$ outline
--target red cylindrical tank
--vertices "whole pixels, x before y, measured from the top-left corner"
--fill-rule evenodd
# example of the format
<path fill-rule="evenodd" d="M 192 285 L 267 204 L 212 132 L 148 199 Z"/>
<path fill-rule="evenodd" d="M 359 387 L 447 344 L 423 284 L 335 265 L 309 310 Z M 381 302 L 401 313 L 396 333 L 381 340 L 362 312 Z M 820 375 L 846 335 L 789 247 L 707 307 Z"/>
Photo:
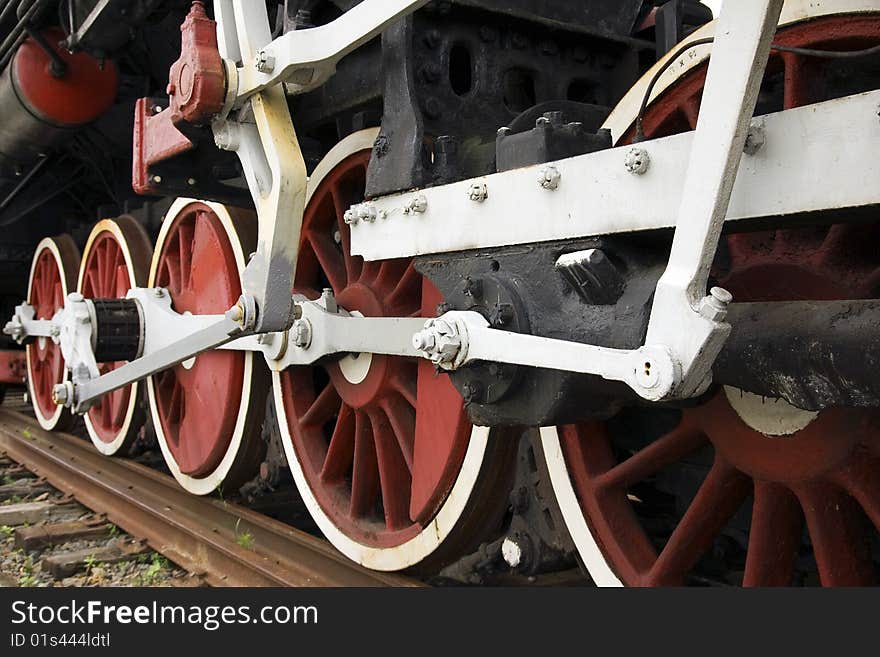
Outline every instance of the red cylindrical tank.
<path fill-rule="evenodd" d="M 51 57 L 40 45 L 30 38 L 23 43 L 14 56 L 10 64 L 0 76 L 0 176 L 15 172 L 33 163 L 80 127 L 92 122 L 112 106 L 118 89 L 118 73 L 114 63 L 109 60 L 102 62 L 84 52 L 70 53 L 58 45 L 65 36 L 59 28 L 51 28 L 41 32 L 45 42 L 56 51 L 65 64 L 64 72 L 53 74 Z"/>

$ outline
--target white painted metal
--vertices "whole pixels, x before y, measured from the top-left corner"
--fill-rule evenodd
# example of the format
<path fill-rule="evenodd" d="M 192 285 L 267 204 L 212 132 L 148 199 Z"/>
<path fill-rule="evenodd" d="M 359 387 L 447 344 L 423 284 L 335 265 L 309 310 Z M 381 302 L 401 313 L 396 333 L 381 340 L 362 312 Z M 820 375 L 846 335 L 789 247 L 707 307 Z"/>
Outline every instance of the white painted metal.
<path fill-rule="evenodd" d="M 424 331 L 414 338 L 421 354 L 446 370 L 454 370 L 475 362 L 496 362 L 582 373 L 625 383 L 641 396 L 651 402 L 666 398 L 681 376 L 668 350 L 662 346 L 646 346 L 636 350 L 620 350 L 493 329 L 481 314 L 474 312 L 450 312 L 437 319 L 427 321 Z M 441 344 L 452 347 L 447 351 L 440 348 Z"/>
<path fill-rule="evenodd" d="M 709 269 L 715 257 L 751 121 L 784 0 L 755 0 L 747 3 L 729 3 L 722 11 L 703 95 L 700 115 L 692 146 L 668 266 L 657 285 L 646 340 L 646 345 L 662 345 L 671 350 L 673 357 L 681 367 L 681 379 L 672 393 L 679 398 L 689 398 L 704 390 L 710 380 L 712 366 L 731 330 L 718 313 L 711 317 L 700 309 L 706 294 Z"/>
<path fill-rule="evenodd" d="M 598 586 L 619 587 L 624 585 L 605 557 L 587 521 L 570 479 L 557 427 L 541 428 L 542 447 L 552 486 L 567 528 L 592 579 Z M 801 168 L 799 177 L 788 181 L 796 190 L 792 195 L 811 196 L 817 188 L 847 184 L 845 177 L 857 177 L 859 186 L 876 189 L 877 171 L 871 171 L 868 178 L 861 178 L 859 166 L 849 167 L 850 157 L 864 151 L 856 141 L 842 149 L 829 152 L 830 158 L 814 159 L 814 148 L 825 149 L 829 144 L 819 146 L 820 134 L 804 129 L 800 152 L 795 159 Z M 880 11 L 880 0 L 786 0 L 779 26 L 838 13 Z M 842 138 L 852 127 L 858 132 L 868 130 L 867 134 L 861 133 L 860 140 L 873 143 L 880 137 L 880 131 L 876 131 L 876 118 L 869 112 L 870 106 L 877 107 L 878 97 L 872 93 L 865 97 L 871 102 L 852 115 L 838 117 L 841 123 L 835 123 L 824 111 L 828 105 L 821 105 L 805 108 L 805 112 L 797 115 L 798 127 L 803 129 L 811 111 L 819 114 L 825 132 L 832 132 L 835 140 Z M 649 80 L 655 74 L 653 69 L 638 83 L 615 109 L 605 126 L 612 130 L 615 141 L 630 128 L 635 119 Z M 711 46 L 702 46 L 672 65 L 656 86 L 654 97 L 662 93 L 708 56 Z M 747 159 L 742 163 L 729 217 L 736 217 L 738 192 L 752 162 Z M 688 41 L 714 35 L 716 23 L 714 22 L 690 36 Z M 765 148 L 776 151 L 780 148 L 781 134 L 770 136 Z M 828 180 L 838 169 L 846 173 L 841 180 Z M 772 191 L 755 189 L 755 196 Z M 790 161 L 780 161 L 780 166 L 789 166 Z M 816 171 L 821 171 L 821 180 L 814 177 Z M 757 157 L 764 157 L 768 154 L 762 150 Z M 789 139 L 797 140 L 796 131 Z M 837 207 L 834 202 L 824 207 Z"/>
<path fill-rule="evenodd" d="M 243 292 L 255 300 L 258 311 L 256 329 L 261 332 L 284 330 L 289 327 L 291 319 L 290 292 L 296 264 L 307 185 L 306 167 L 290 115 L 283 85 L 273 85 L 250 96 L 248 103 L 233 114 L 218 119 L 212 126 L 218 146 L 236 152 L 241 161 L 258 216 L 258 249 L 248 263 L 243 279 Z M 223 0 L 217 4 L 218 40 L 221 52 L 247 63 L 236 77 L 240 77 L 252 66 L 257 54 L 272 40 L 265 3 L 242 0 Z"/>
<path fill-rule="evenodd" d="M 254 59 L 244 58 L 243 66 L 239 73 L 238 97 L 241 101 L 274 85 L 284 82 L 291 93 L 303 93 L 321 85 L 335 73 L 336 64 L 346 55 L 379 35 L 388 25 L 427 4 L 428 0 L 364 0 L 327 25 L 289 32 L 269 43 L 267 38 L 260 51 L 262 61 L 271 62 L 271 66 L 262 66 L 263 70 L 259 70 Z M 242 0 L 242 12 L 252 11 L 250 5 L 258 4 L 248 0 Z"/>
<path fill-rule="evenodd" d="M 371 202 L 379 217 L 373 224 L 361 222 L 352 227 L 352 249 L 367 260 L 376 260 L 651 230 L 672 228 L 683 198 L 683 176 L 695 136 L 693 132 L 642 143 L 653 161 L 645 175 L 633 176 L 624 165 L 629 146 L 555 162 L 562 178 L 557 191 L 549 193 L 535 184 L 540 167 L 529 167 L 482 177 L 490 195 L 482 204 L 469 201 L 470 181 L 384 197 Z M 870 144 L 880 142 L 880 123 L 876 116 L 880 93 L 876 91 L 764 116 L 766 144 L 754 156 L 743 156 L 727 215 L 727 222 L 874 206 L 880 203 L 880 162 Z M 416 194 L 426 197 L 426 212 L 418 214 L 404 212 Z"/>

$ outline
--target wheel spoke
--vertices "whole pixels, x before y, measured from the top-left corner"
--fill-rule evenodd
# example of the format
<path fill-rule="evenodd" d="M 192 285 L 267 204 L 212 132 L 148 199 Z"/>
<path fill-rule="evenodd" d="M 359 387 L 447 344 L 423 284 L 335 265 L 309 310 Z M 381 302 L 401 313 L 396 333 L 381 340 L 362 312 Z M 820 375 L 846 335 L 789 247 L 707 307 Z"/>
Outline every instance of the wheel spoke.
<path fill-rule="evenodd" d="M 697 95 L 688 97 L 682 107 L 682 112 L 691 130 L 696 130 L 701 104 L 701 97 Z"/>
<path fill-rule="evenodd" d="M 179 284 L 181 292 L 190 287 L 193 262 L 198 260 L 203 252 L 209 248 L 207 243 L 204 229 L 199 229 L 200 225 L 207 223 L 200 215 L 196 215 L 195 224 L 185 221 L 181 222 L 177 230 L 178 251 L 177 256 L 177 265 L 179 269 Z"/>
<path fill-rule="evenodd" d="M 392 269 L 397 274 L 396 283 L 386 298 L 386 301 L 390 307 L 396 308 L 400 305 L 405 305 L 408 300 L 420 297 L 422 282 L 422 277 L 416 269 L 412 261 L 401 275 L 399 271 L 399 266 Z M 379 277 L 384 279 L 384 273 Z"/>
<path fill-rule="evenodd" d="M 355 436 L 355 418 L 352 409 L 346 405 L 342 405 L 333 431 L 320 475 L 322 480 L 329 483 L 336 483 L 344 479 L 351 470 L 353 464 Z"/>
<path fill-rule="evenodd" d="M 785 586 L 791 585 L 795 561 L 800 543 L 803 523 L 803 518 L 798 500 L 790 490 L 779 484 L 756 481 L 754 488 L 754 498 L 745 571 L 743 585 L 752 587 Z"/>
<path fill-rule="evenodd" d="M 872 458 L 864 457 L 855 459 L 853 463 L 846 468 L 841 470 L 832 477 L 834 481 L 856 499 L 876 529 L 880 530 L 880 458 Z"/>
<path fill-rule="evenodd" d="M 331 192 L 337 220 L 337 228 L 340 234 L 340 238 L 344 263 L 348 281 L 357 281 L 360 277 L 363 264 L 362 258 L 352 255 L 351 248 L 351 241 L 350 228 L 344 221 L 344 215 L 349 207 L 345 202 L 341 191 L 338 187 L 334 187 Z"/>
<path fill-rule="evenodd" d="M 830 483 L 818 482 L 804 485 L 795 489 L 805 516 L 822 585 L 830 587 L 868 585 L 873 584 L 874 578 L 866 530 L 867 522 L 854 500 L 841 489 Z"/>
<path fill-rule="evenodd" d="M 415 413 L 409 403 L 399 398 L 394 399 L 382 399 L 381 406 L 387 416 L 401 454 L 410 473 L 412 472 L 415 431 Z"/>
<path fill-rule="evenodd" d="M 378 465 L 374 440 L 371 433 L 369 420 L 363 412 L 355 412 L 354 452 L 350 512 L 352 518 L 361 518 L 370 514 L 373 510 L 379 491 Z"/>
<path fill-rule="evenodd" d="M 341 400 L 335 388 L 328 385 L 320 392 L 306 412 L 302 416 L 299 423 L 305 428 L 320 427 L 332 418 L 336 414 L 340 412 Z"/>
<path fill-rule="evenodd" d="M 331 286 L 336 293 L 341 292 L 347 285 L 348 280 L 343 257 L 329 236 L 311 230 L 307 235 L 308 241 L 312 248 L 319 263 Z"/>
<path fill-rule="evenodd" d="M 387 416 L 381 412 L 370 412 L 368 415 L 372 428 L 378 464 L 383 507 L 386 525 L 389 530 L 399 530 L 410 524 L 409 511 L 411 483 L 410 470 L 403 458 Z"/>
<path fill-rule="evenodd" d="M 595 485 L 600 488 L 628 488 L 656 473 L 664 468 L 677 462 L 689 454 L 697 450 L 707 442 L 706 436 L 696 427 L 681 423 L 672 431 L 652 443 L 612 469 L 596 478 Z"/>
<path fill-rule="evenodd" d="M 658 559 L 646 577 L 646 582 L 652 585 L 677 585 L 682 583 L 686 575 L 712 545 L 714 539 L 745 500 L 751 489 L 751 480 L 717 456 L 714 464 L 690 505 L 664 547 Z"/>

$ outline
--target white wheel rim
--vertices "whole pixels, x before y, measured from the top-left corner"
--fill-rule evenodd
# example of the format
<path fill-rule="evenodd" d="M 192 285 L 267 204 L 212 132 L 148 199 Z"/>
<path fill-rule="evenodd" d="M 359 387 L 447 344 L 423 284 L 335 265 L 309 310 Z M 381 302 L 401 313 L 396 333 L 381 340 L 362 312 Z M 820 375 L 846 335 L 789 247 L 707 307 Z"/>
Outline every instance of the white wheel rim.
<path fill-rule="evenodd" d="M 159 416 L 153 376 L 147 379 L 147 393 L 152 422 L 162 454 L 169 469 L 176 480 L 185 490 L 196 495 L 208 495 L 217 489 L 223 482 L 235 464 L 242 444 L 251 403 L 251 385 L 254 363 L 252 352 L 245 352 L 243 381 L 240 406 L 231 440 L 218 466 L 210 473 L 204 477 L 196 478 L 183 473 L 176 462 L 170 448 Z M 223 204 L 180 198 L 173 203 L 168 210 L 157 241 L 150 269 L 149 287 L 155 286 L 160 254 L 174 220 L 186 207 L 194 203 L 207 205 L 218 217 L 230 240 L 240 277 L 245 267 L 245 257 L 229 212 Z"/>
<path fill-rule="evenodd" d="M 489 428 L 473 427 L 460 472 L 452 489 L 431 522 L 418 534 L 401 545 L 385 548 L 372 547 L 354 540 L 341 531 L 319 504 L 309 484 L 295 451 L 284 406 L 281 373 L 272 372 L 274 402 L 286 457 L 299 492 L 311 515 L 327 539 L 348 558 L 365 567 L 375 570 L 388 572 L 402 570 L 416 565 L 435 552 L 451 534 L 470 502 L 473 491 L 480 477 L 490 434 Z M 338 143 L 318 165 L 308 184 L 307 203 L 328 173 L 349 156 L 362 150 L 371 149 L 379 132 L 378 128 L 356 132 Z"/>
<path fill-rule="evenodd" d="M 63 297 L 66 298 L 69 293 L 66 274 L 64 270 L 61 254 L 53 238 L 47 237 L 40 241 L 36 248 L 31 267 L 28 285 L 28 300 L 31 299 L 33 279 L 37 262 L 44 249 L 50 251 L 56 262 L 60 276 L 62 285 Z M 51 417 L 45 417 L 37 402 L 32 377 L 28 375 L 27 380 L 29 393 L 33 401 L 32 405 L 37 421 L 44 430 L 51 431 L 58 425 L 65 411 L 65 407 L 59 405 Z M 32 371 L 32 351 L 36 345 L 26 345 L 26 361 L 28 374 Z M 63 381 L 67 380 L 69 375 L 65 366 Z"/>
<path fill-rule="evenodd" d="M 105 455 L 112 456 L 125 446 L 127 442 L 133 436 L 129 435 L 132 429 L 131 425 L 134 418 L 139 400 L 140 387 L 139 382 L 133 382 L 131 386 L 128 406 L 123 424 L 115 439 L 109 442 L 102 440 L 95 429 L 88 412 L 83 416 L 85 425 L 92 442 L 98 451 Z M 129 282 L 131 289 L 137 286 L 134 267 L 129 247 L 119 226 L 114 220 L 106 219 L 97 223 L 89 237 L 82 256 L 77 286 L 78 291 L 82 291 L 85 274 L 85 266 L 94 243 L 101 234 L 105 232 L 112 234 L 122 248 L 129 277 Z"/>

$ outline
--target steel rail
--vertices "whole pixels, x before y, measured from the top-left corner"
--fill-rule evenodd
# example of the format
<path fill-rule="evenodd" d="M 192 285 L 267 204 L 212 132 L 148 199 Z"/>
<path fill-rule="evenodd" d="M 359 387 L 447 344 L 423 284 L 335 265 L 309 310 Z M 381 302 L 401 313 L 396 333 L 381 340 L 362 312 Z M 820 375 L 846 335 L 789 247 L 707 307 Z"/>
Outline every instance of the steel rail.
<path fill-rule="evenodd" d="M 180 489 L 172 478 L 129 460 L 107 458 L 94 451 L 89 443 L 69 435 L 44 431 L 30 417 L 0 408 L 0 451 L 48 481 L 55 488 L 74 497 L 85 506 L 106 516 L 108 520 L 189 571 L 199 575 L 211 586 L 269 586 L 322 587 L 421 586 L 420 582 L 398 575 L 370 571 L 350 562 L 326 543 L 301 531 L 233 503 L 218 499 L 195 497 Z"/>

